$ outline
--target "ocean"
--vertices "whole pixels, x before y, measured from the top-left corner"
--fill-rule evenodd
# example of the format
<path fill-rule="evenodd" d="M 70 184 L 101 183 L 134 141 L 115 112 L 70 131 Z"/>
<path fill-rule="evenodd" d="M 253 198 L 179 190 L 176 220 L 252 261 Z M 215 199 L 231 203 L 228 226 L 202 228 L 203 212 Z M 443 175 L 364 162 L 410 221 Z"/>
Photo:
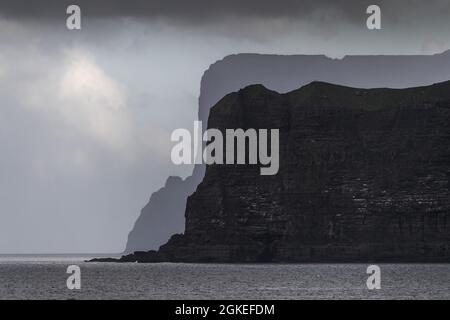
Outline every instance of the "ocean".
<path fill-rule="evenodd" d="M 182 264 L 168 263 L 150 264 L 86 263 L 82 261 L 92 257 L 70 256 L 32 257 L 0 256 L 0 299 L 450 299 L 450 264 L 379 264 L 381 272 L 381 289 L 368 290 L 366 282 L 370 275 L 366 273 L 368 264 Z M 81 271 L 81 290 L 68 290 L 66 282 L 69 276 L 66 272 L 69 265 L 78 265 Z"/>

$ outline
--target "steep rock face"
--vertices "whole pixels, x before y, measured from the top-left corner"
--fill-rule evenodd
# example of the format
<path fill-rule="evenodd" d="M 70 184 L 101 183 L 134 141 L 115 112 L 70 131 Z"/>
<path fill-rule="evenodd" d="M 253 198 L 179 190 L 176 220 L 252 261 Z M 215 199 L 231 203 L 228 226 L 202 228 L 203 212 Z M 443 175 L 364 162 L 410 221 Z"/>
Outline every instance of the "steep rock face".
<path fill-rule="evenodd" d="M 450 51 L 441 54 L 429 56 L 347 56 L 342 59 L 331 59 L 323 55 L 293 55 L 289 56 L 277 55 L 244 54 L 230 55 L 210 66 L 202 78 L 199 101 L 199 121 L 207 122 L 210 108 L 218 102 L 224 95 L 255 83 L 260 83 L 267 87 L 280 92 L 285 92 L 293 90 L 314 80 L 318 80 L 365 88 L 382 87 L 390 87 L 401 88 L 425 85 L 450 79 Z M 204 176 L 205 165 L 196 165 L 193 174 L 185 180 L 171 178 L 166 185 L 152 195 L 149 202 L 142 211 L 132 230 L 129 235 L 125 251 L 129 253 L 133 251 L 155 249 L 167 241 L 172 234 L 183 232 L 184 228 L 184 218 L 187 196 L 193 193 Z"/>
<path fill-rule="evenodd" d="M 126 252 L 145 251 L 152 249 L 158 249 L 162 243 L 166 242 L 172 234 L 184 232 L 185 223 L 183 214 L 180 219 L 180 212 L 185 212 L 187 197 L 195 191 L 195 189 L 201 180 L 195 176 L 191 176 L 183 180 L 179 177 L 169 177 L 164 187 L 152 194 L 148 203 L 142 210 L 140 215 L 128 237 Z"/>
<path fill-rule="evenodd" d="M 358 89 L 316 82 L 284 95 L 268 90 L 258 84 L 228 95 L 211 109 L 208 127 L 223 130 L 227 128 L 280 128 L 280 170 L 276 176 L 261 176 L 257 165 L 207 165 L 205 177 L 193 195 L 187 201 L 185 234 L 175 236 L 148 260 L 244 262 L 269 261 L 450 261 L 450 200 L 449 196 L 450 154 L 450 82 L 430 86 L 405 89 Z"/>

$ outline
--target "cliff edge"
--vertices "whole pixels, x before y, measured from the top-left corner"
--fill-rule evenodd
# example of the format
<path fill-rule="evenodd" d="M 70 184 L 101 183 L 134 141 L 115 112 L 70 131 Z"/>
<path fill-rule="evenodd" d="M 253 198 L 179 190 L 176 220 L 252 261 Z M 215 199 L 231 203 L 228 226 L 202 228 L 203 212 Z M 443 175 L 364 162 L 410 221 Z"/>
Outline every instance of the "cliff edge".
<path fill-rule="evenodd" d="M 319 82 L 315 82 L 283 95 L 259 85 L 253 85 L 226 96 L 211 109 L 207 128 L 217 128 L 223 132 L 227 128 L 278 128 L 280 132 L 280 169 L 276 176 L 260 176 L 258 165 L 207 165 L 204 179 L 187 201 L 185 233 L 173 236 L 159 251 L 139 252 L 123 257 L 122 261 L 156 262 L 161 261 L 194 262 L 263 262 L 380 261 L 409 262 L 450 261 L 450 81 L 424 87 L 401 89 L 360 89 Z"/>
<path fill-rule="evenodd" d="M 385 87 L 398 88 L 415 87 L 444 81 L 450 79 L 450 67 L 449 51 L 441 54 L 426 56 L 347 56 L 342 59 L 331 59 L 323 55 L 292 55 L 288 56 L 278 55 L 243 54 L 231 55 L 211 65 L 202 77 L 199 101 L 199 121 L 207 122 L 210 108 L 216 104 L 223 96 L 230 92 L 237 91 L 251 84 L 260 83 L 266 87 L 281 92 L 289 92 L 314 80 L 318 80 L 350 86 L 356 86 L 364 88 Z M 145 206 L 128 237 L 125 253 L 130 253 L 134 251 L 156 249 L 167 241 L 172 234 L 183 232 L 185 222 L 184 215 L 186 204 L 187 196 L 192 194 L 204 176 L 205 165 L 196 165 L 192 175 L 184 180 L 172 178 L 167 182 L 165 186 L 151 196 L 149 203 Z"/>

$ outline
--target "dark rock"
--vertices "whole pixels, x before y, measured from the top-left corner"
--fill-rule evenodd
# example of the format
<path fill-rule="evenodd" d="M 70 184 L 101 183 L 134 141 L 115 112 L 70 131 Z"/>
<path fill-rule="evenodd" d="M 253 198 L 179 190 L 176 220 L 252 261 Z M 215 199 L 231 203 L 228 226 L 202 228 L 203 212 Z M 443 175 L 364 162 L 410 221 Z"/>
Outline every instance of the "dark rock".
<path fill-rule="evenodd" d="M 157 253 L 139 255 L 136 261 L 233 262 L 394 261 L 410 262 L 450 261 L 450 202 L 448 180 L 450 165 L 450 81 L 430 86 L 404 89 L 359 89 L 315 82 L 283 95 L 258 85 L 229 94 L 211 109 L 208 127 L 223 130 L 227 128 L 280 128 L 280 170 L 276 176 L 261 176 L 258 165 L 207 165 L 205 177 L 193 195 L 187 201 L 185 235 L 174 235 Z"/>
<path fill-rule="evenodd" d="M 105 262 L 120 262 L 120 259 L 112 258 L 94 258 L 92 259 L 84 262 L 100 262 L 104 263 Z"/>
<path fill-rule="evenodd" d="M 288 92 L 314 80 L 318 80 L 365 88 L 384 87 L 402 88 L 425 85 L 450 79 L 450 65 L 449 52 L 441 54 L 426 56 L 413 55 L 409 56 L 347 56 L 342 59 L 330 59 L 323 55 L 293 55 L 289 56 L 275 55 L 245 54 L 230 55 L 210 66 L 202 78 L 199 102 L 199 120 L 206 122 L 208 118 L 210 108 L 214 105 L 226 94 L 240 89 L 254 83 L 260 83 L 269 88 L 281 92 Z M 144 208 L 129 235 L 125 252 L 129 253 L 134 251 L 156 249 L 168 240 L 171 234 L 184 232 L 184 215 L 187 197 L 193 193 L 204 176 L 205 165 L 196 165 L 193 174 L 185 180 L 170 178 L 165 187 L 154 193 L 151 197 L 148 205 Z"/>

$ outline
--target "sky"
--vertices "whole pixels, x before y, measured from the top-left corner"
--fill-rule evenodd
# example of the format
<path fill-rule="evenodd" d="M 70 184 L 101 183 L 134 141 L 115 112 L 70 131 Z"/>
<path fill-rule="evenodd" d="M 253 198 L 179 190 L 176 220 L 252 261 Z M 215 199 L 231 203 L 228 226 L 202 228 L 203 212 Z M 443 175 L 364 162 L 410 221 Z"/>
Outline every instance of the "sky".
<path fill-rule="evenodd" d="M 272 1 L 254 0 L 202 1 L 170 0 L 150 1 L 86 0 L 74 1 L 56 0 L 24 1 L 0 0 L 0 253 L 115 253 L 124 250 L 127 235 L 152 192 L 162 187 L 168 175 L 188 176 L 193 168 L 189 166 L 174 166 L 170 160 L 170 133 L 177 128 L 191 129 L 196 118 L 201 75 L 211 64 L 227 55 L 243 52 L 281 54 L 325 54 L 333 58 L 359 54 L 434 54 L 450 48 L 450 3 L 446 1 L 302 1 L 298 0 Z M 382 30 L 371 31 L 366 28 L 366 9 L 369 4 L 379 4 L 382 12 Z M 66 30 L 66 6 L 78 3 L 82 12 L 82 30 Z"/>

